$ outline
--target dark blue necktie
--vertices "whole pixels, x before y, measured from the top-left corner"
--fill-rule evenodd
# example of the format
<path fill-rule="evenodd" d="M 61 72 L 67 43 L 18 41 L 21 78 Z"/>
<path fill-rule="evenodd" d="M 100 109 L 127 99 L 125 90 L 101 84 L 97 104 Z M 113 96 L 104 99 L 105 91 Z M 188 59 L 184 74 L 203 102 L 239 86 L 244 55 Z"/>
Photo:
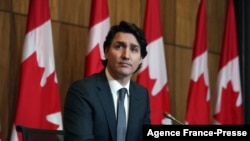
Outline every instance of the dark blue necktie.
<path fill-rule="evenodd" d="M 118 105 L 117 112 L 117 141 L 125 141 L 126 131 L 126 116 L 125 112 L 124 103 L 125 94 L 127 93 L 127 89 L 126 88 L 122 88 L 118 91 L 119 95 Z"/>

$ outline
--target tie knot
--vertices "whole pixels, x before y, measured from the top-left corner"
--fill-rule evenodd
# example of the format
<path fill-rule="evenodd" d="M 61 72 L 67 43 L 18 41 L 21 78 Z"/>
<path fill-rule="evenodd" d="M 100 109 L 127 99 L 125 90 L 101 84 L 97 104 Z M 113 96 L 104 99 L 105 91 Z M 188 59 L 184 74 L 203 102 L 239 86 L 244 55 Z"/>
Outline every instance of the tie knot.
<path fill-rule="evenodd" d="M 127 89 L 126 88 L 122 88 L 118 91 L 119 95 L 119 100 L 124 101 L 125 95 L 127 91 Z"/>

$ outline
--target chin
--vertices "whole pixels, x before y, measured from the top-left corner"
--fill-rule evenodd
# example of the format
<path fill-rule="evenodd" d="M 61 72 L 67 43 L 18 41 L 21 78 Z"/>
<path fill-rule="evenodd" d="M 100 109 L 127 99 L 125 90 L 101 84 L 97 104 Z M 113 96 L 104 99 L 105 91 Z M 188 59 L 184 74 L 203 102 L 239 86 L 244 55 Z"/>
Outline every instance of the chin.
<path fill-rule="evenodd" d="M 134 73 L 131 71 L 127 71 L 123 70 L 119 72 L 120 74 L 124 76 L 128 76 Z"/>

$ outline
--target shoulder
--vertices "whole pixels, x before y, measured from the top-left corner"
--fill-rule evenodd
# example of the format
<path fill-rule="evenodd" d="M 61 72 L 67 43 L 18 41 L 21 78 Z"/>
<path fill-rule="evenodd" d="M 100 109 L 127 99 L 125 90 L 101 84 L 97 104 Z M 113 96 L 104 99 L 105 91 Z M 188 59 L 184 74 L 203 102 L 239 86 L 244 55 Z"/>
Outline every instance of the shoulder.
<path fill-rule="evenodd" d="M 76 86 L 89 87 L 94 85 L 92 84 L 96 84 L 101 83 L 107 81 L 107 79 L 105 75 L 106 74 L 102 72 L 104 71 L 97 73 L 96 73 L 90 76 L 77 80 L 76 80 L 70 85 L 72 86 Z"/>
<path fill-rule="evenodd" d="M 138 83 L 134 81 L 132 81 L 130 82 L 131 88 L 136 89 L 138 89 L 142 91 L 147 91 L 147 88 Z"/>
<path fill-rule="evenodd" d="M 69 89 L 77 89 L 82 91 L 83 90 L 88 91 L 88 90 L 92 91 L 97 88 L 97 89 L 101 87 L 107 83 L 107 79 L 105 75 L 102 74 L 104 73 L 97 73 L 92 75 L 88 77 L 87 77 L 77 80 L 76 80 L 71 84 Z"/>
<path fill-rule="evenodd" d="M 74 81 L 69 87 L 67 91 L 67 98 L 70 99 L 80 99 L 84 97 L 85 99 L 89 99 L 95 97 L 97 93 L 99 93 L 103 88 L 107 82 L 104 82 L 106 81 L 101 79 L 103 79 L 100 73 L 97 73 L 85 78 Z"/>
<path fill-rule="evenodd" d="M 90 85 L 93 83 L 95 83 L 97 76 L 97 74 L 94 74 L 94 75 L 84 78 L 76 80 L 71 84 L 71 87 L 76 86 L 81 86 L 82 87 Z"/>
<path fill-rule="evenodd" d="M 144 97 L 146 96 L 147 98 L 149 95 L 149 93 L 147 88 L 141 85 L 134 81 L 131 81 L 130 84 L 130 88 L 131 92 L 136 94 L 137 96 Z"/>

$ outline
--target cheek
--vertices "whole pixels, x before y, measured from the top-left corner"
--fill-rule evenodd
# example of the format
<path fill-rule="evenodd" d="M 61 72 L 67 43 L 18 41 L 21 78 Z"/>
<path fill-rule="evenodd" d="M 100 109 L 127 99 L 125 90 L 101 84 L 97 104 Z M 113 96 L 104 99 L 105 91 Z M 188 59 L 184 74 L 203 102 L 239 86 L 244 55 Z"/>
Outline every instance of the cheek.
<path fill-rule="evenodd" d="M 135 62 L 138 66 L 140 63 L 141 65 L 142 61 L 141 57 L 138 57 Z"/>
<path fill-rule="evenodd" d="M 111 59 L 113 55 L 112 54 L 110 51 L 109 52 L 105 52 L 105 58 L 107 59 Z"/>
<path fill-rule="evenodd" d="M 115 62 L 117 59 L 118 61 L 119 55 L 117 52 L 112 52 L 111 50 L 107 53 L 105 53 L 105 58 L 109 60 L 109 62 Z"/>
<path fill-rule="evenodd" d="M 143 60 L 141 56 L 140 55 L 136 57 L 138 58 L 137 59 L 139 64 L 142 63 Z"/>

